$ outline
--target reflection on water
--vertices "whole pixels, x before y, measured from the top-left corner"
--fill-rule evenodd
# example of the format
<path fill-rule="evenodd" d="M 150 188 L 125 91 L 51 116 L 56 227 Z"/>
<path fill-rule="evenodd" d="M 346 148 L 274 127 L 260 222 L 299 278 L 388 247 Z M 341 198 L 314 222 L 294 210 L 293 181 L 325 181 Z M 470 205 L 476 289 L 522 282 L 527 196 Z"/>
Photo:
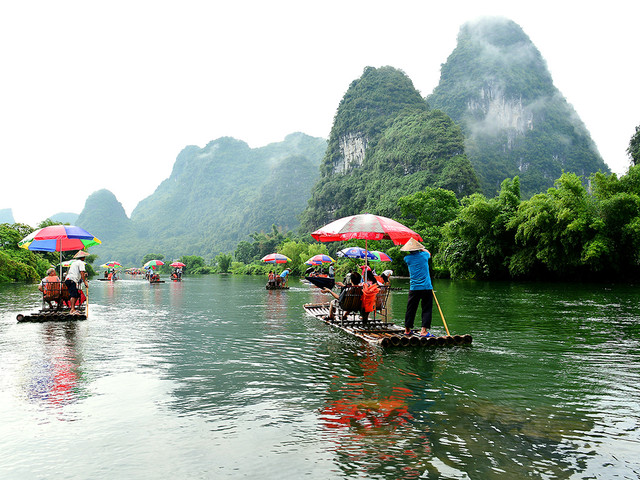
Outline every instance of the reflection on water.
<path fill-rule="evenodd" d="M 26 395 L 32 401 L 41 402 L 46 406 L 59 407 L 74 403 L 82 394 L 81 382 L 82 383 L 81 367 L 77 353 L 77 332 L 78 324 L 74 322 L 66 322 L 60 323 L 50 322 L 41 325 L 42 352 L 33 352 L 31 367 L 29 371 L 31 375 L 26 381 L 25 385 Z"/>
<path fill-rule="evenodd" d="M 114 282 L 90 282 L 90 318 L 85 322 L 16 324 L 15 314 L 35 308 L 40 300 L 34 286 L 0 285 L 0 442 L 2 478 L 191 478 L 362 478 L 385 479 L 434 478 L 637 478 L 640 467 L 637 452 L 640 448 L 640 337 L 637 293 L 631 287 L 459 282 L 437 281 L 437 293 L 451 332 L 474 334 L 472 347 L 431 349 L 373 348 L 302 313 L 303 303 L 327 301 L 328 296 L 293 279 L 288 291 L 266 291 L 263 278 L 213 276 L 155 285 L 127 278 Z M 408 292 L 393 291 L 389 303 L 393 318 L 402 323 Z M 435 311 L 434 331 L 444 331 Z"/>
<path fill-rule="evenodd" d="M 348 476 L 362 472 L 369 478 L 377 478 L 394 472 L 393 479 L 416 478 L 423 473 L 431 453 L 430 441 L 428 437 L 429 426 L 416 424 L 411 410 L 414 403 L 415 392 L 407 386 L 407 375 L 403 372 L 398 372 L 397 382 L 390 384 L 379 370 L 385 358 L 379 349 L 365 347 L 355 368 L 347 375 L 333 375 L 326 405 L 320 410 L 319 419 L 323 428 L 322 435 L 328 442 L 333 443 L 338 465 L 343 474 Z"/>

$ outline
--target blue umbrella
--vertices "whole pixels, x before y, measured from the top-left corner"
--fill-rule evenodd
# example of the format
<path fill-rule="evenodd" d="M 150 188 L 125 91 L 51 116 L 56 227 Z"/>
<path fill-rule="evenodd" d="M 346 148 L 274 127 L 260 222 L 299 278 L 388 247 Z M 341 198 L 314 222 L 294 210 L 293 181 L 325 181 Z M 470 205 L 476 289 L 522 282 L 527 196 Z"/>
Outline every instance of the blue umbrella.
<path fill-rule="evenodd" d="M 347 247 L 337 252 L 338 257 L 350 258 L 361 259 L 367 258 L 373 260 L 377 260 L 377 257 L 373 254 L 365 249 L 361 247 L 355 246 Z"/>

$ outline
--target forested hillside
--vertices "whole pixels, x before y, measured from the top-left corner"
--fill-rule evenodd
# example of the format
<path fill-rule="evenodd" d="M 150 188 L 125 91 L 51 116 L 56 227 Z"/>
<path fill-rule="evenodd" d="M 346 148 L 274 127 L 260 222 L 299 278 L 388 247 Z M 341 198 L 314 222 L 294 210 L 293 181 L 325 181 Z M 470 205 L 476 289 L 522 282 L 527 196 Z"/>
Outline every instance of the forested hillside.
<path fill-rule="evenodd" d="M 152 251 L 161 252 L 167 257 L 177 257 L 186 254 L 212 258 L 220 252 L 233 251 L 237 243 L 255 231 L 270 230 L 274 224 L 282 230 L 296 229 L 299 225 L 298 216 L 306 205 L 311 187 L 317 178 L 319 164 L 326 147 L 326 140 L 297 133 L 287 136 L 284 141 L 252 150 L 245 142 L 226 137 L 211 142 L 203 148 L 188 146 L 178 155 L 170 177 L 163 181 L 152 195 L 141 201 L 128 220 L 122 207 L 110 192 L 100 191 L 89 197 L 78 223 L 102 240 L 103 244 L 92 249 L 103 260 L 115 259 L 137 265 L 142 256 Z"/>
<path fill-rule="evenodd" d="M 352 82 L 339 105 L 330 135 L 328 147 L 321 166 L 321 177 L 314 187 L 308 207 L 302 216 L 304 227 L 309 230 L 336 218 L 365 211 L 396 217 L 400 211 L 396 201 L 402 196 L 413 193 L 430 186 L 449 188 L 461 197 L 478 190 L 479 186 L 475 173 L 464 153 L 464 141 L 460 128 L 444 113 L 430 109 L 405 73 L 391 67 L 374 68 L 367 67 L 360 78 Z"/>
<path fill-rule="evenodd" d="M 551 75 L 541 54 L 518 25 L 506 19 L 492 18 L 466 24 L 460 30 L 456 47 L 442 67 L 439 85 L 427 99 L 430 107 L 441 109 L 461 126 L 466 137 L 465 152 L 476 170 L 486 196 L 495 196 L 505 178 L 519 176 L 523 196 L 527 197 L 550 188 L 563 171 L 572 172 L 585 178 L 597 171 L 609 172 L 609 168 L 603 161 L 584 124 L 553 83 Z"/>

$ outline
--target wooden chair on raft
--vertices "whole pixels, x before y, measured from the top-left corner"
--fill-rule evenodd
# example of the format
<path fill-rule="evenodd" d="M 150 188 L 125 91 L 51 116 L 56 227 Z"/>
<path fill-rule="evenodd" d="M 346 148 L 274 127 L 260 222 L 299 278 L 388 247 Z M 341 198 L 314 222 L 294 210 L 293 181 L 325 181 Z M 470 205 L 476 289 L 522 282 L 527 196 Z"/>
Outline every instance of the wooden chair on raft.
<path fill-rule="evenodd" d="M 338 309 L 335 315 L 340 319 L 340 323 L 343 324 L 351 317 L 351 321 L 357 321 L 359 313 L 362 309 L 362 286 L 348 286 L 342 291 L 338 300 Z M 374 323 L 380 320 L 387 324 L 388 316 L 386 307 L 389 293 L 389 286 L 380 286 L 379 291 L 376 296 L 376 308 L 369 317 L 369 321 Z"/>
<path fill-rule="evenodd" d="M 51 301 L 56 303 L 56 309 L 60 310 L 66 300 L 67 302 L 70 298 L 69 292 L 66 285 L 62 282 L 45 282 L 43 290 L 43 308 L 45 304 L 49 305 Z"/>

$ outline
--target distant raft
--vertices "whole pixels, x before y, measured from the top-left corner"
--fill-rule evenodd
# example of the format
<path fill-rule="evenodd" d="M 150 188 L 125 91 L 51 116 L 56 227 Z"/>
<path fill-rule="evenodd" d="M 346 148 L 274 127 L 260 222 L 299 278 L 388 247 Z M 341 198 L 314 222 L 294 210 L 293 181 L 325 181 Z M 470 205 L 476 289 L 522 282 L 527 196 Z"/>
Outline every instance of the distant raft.
<path fill-rule="evenodd" d="M 307 314 L 316 318 L 331 326 L 341 330 L 368 343 L 383 346 L 439 346 L 470 345 L 472 341 L 472 335 L 462 335 L 431 337 L 421 337 L 415 332 L 410 336 L 404 334 L 404 328 L 394 324 L 380 321 L 370 317 L 368 323 L 364 324 L 357 314 L 349 314 L 346 320 L 342 320 L 337 316 L 333 320 L 326 318 L 329 313 L 329 303 L 320 304 L 305 304 L 304 309 Z"/>
<path fill-rule="evenodd" d="M 279 285 L 272 283 L 267 283 L 265 288 L 268 290 L 287 290 L 291 287 L 284 285 Z"/>

